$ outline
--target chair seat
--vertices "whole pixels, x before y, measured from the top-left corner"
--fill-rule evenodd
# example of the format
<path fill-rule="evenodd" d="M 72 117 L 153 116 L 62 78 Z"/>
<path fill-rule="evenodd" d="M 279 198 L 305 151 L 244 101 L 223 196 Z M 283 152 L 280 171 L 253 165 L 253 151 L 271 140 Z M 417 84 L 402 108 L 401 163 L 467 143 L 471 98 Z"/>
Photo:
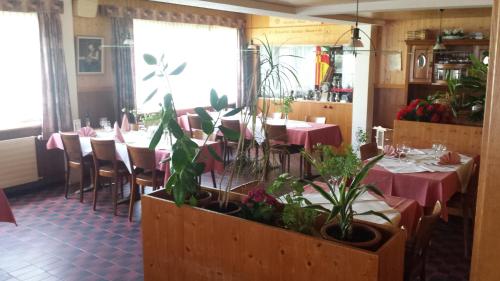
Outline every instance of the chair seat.
<path fill-rule="evenodd" d="M 91 165 L 93 161 L 92 156 L 93 155 L 88 155 L 84 157 L 83 156 L 83 161 L 84 165 Z M 70 160 L 69 162 L 68 160 L 68 165 L 72 168 L 79 168 L 81 166 L 81 162 L 77 161 Z"/>
<path fill-rule="evenodd" d="M 115 176 L 113 167 L 111 164 L 107 164 L 99 167 L 99 175 L 102 176 L 107 177 L 111 177 Z M 124 163 L 123 162 L 119 162 L 118 173 L 120 175 L 124 175 L 128 174 L 128 170 Z"/>
<path fill-rule="evenodd" d="M 137 174 L 136 173 L 135 179 L 138 184 L 143 185 L 152 185 L 153 183 L 153 176 L 151 171 L 147 171 L 145 172 L 141 172 Z M 165 176 L 165 173 L 162 171 L 156 171 L 157 175 L 156 173 L 157 180 L 156 178 L 157 183 L 162 183 Z"/>

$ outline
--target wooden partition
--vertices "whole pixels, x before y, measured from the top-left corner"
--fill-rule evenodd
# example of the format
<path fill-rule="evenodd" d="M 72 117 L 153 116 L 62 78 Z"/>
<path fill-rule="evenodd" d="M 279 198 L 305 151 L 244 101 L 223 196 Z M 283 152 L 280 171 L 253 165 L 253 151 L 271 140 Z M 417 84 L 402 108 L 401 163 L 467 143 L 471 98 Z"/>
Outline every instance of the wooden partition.
<path fill-rule="evenodd" d="M 323 280 L 338 281 L 348 280 L 353 281 L 402 281 L 403 275 L 405 232 L 397 228 L 391 228 L 384 231 L 389 238 L 377 251 L 373 252 L 350 247 L 345 245 L 263 224 L 188 206 L 177 207 L 173 202 L 162 199 L 160 193 L 165 191 L 161 190 L 142 197 L 142 232 L 144 255 L 144 280 L 173 280 L 177 281 L 218 280 L 227 281 L 231 280 L 246 281 L 266 280 L 281 281 Z"/>
<path fill-rule="evenodd" d="M 326 123 L 338 125 L 340 128 L 344 144 L 351 144 L 352 126 L 352 103 L 326 102 L 304 100 L 302 101 L 295 101 L 292 105 L 292 111 L 289 115 L 289 120 L 305 120 L 306 116 L 317 117 L 326 117 Z M 271 100 L 268 102 L 269 108 L 269 113 L 277 112 L 281 111 L 280 105 Z M 262 108 L 263 99 L 259 98 L 259 107 Z"/>
<path fill-rule="evenodd" d="M 416 148 L 431 148 L 433 143 L 441 143 L 446 145 L 449 151 L 450 150 L 472 155 L 480 155 L 481 149 L 482 127 L 468 126 L 447 124 L 443 124 L 396 120 L 394 121 L 393 142 L 395 144 L 404 142 Z"/>

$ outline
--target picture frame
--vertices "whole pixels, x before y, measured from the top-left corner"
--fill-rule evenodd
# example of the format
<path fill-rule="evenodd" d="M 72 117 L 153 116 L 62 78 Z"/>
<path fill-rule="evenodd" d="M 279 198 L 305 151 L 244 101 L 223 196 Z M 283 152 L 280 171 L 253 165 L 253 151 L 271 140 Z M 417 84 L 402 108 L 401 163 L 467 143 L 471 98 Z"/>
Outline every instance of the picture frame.
<path fill-rule="evenodd" d="M 77 66 L 77 70 L 78 74 L 104 74 L 104 62 L 102 48 L 104 41 L 104 37 L 88 36 L 76 36 L 76 44 Z"/>

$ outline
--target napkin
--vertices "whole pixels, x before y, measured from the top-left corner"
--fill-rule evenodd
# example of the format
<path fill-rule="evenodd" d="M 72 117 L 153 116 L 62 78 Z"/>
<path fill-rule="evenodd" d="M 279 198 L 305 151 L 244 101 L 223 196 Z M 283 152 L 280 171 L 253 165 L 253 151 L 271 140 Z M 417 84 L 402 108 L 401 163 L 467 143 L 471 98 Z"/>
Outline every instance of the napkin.
<path fill-rule="evenodd" d="M 445 165 L 454 165 L 459 164 L 461 163 L 461 159 L 459 154 L 455 152 L 447 152 L 440 157 L 438 164 Z"/>
<path fill-rule="evenodd" d="M 385 145 L 383 149 L 384 154 L 388 156 L 395 156 L 396 154 L 395 148 L 393 146 L 389 145 Z"/>
<path fill-rule="evenodd" d="M 121 129 L 127 132 L 130 131 L 130 126 L 127 115 L 126 113 L 124 114 L 123 115 L 121 126 Z"/>
<path fill-rule="evenodd" d="M 114 129 L 115 137 L 114 135 L 115 141 L 122 143 L 125 143 L 124 138 L 120 129 L 117 122 L 115 122 L 114 125 Z"/>
<path fill-rule="evenodd" d="M 87 126 L 82 128 L 78 131 L 78 135 L 81 137 L 96 137 L 97 135 L 93 128 L 89 127 L 91 126 Z"/>

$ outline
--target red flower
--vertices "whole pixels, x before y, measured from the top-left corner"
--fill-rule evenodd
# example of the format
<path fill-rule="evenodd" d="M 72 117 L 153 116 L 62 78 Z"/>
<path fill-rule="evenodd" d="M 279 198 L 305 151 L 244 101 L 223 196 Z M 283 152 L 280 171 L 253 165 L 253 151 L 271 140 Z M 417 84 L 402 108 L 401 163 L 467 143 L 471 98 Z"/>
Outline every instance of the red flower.
<path fill-rule="evenodd" d="M 244 204 L 263 203 L 265 203 L 271 205 L 277 205 L 279 202 L 272 196 L 268 194 L 267 193 L 264 188 L 259 188 L 249 192 L 248 195 L 243 201 Z"/>
<path fill-rule="evenodd" d="M 438 123 L 440 122 L 440 118 L 439 114 L 435 113 L 432 115 L 432 116 L 430 121 L 434 123 Z"/>
<path fill-rule="evenodd" d="M 433 105 L 430 104 L 426 106 L 426 111 L 429 112 L 433 112 L 435 108 Z"/>
<path fill-rule="evenodd" d="M 407 112 L 406 108 L 402 109 L 397 113 L 397 119 L 399 120 L 403 120 L 407 113 Z"/>
<path fill-rule="evenodd" d="M 416 110 L 416 115 L 420 117 L 424 116 L 424 107 L 418 107 Z"/>
<path fill-rule="evenodd" d="M 447 106 L 442 104 L 436 104 L 436 111 L 440 113 L 442 113 L 446 111 L 447 110 Z"/>
<path fill-rule="evenodd" d="M 414 99 L 411 103 L 410 101 L 409 107 L 413 109 L 416 108 L 419 103 L 423 101 L 420 99 Z"/>

